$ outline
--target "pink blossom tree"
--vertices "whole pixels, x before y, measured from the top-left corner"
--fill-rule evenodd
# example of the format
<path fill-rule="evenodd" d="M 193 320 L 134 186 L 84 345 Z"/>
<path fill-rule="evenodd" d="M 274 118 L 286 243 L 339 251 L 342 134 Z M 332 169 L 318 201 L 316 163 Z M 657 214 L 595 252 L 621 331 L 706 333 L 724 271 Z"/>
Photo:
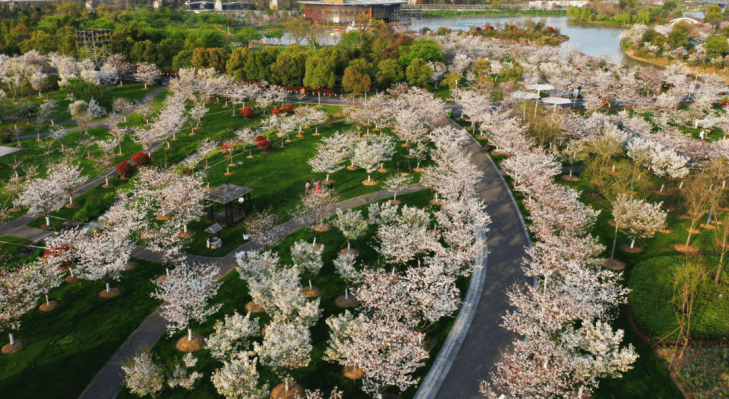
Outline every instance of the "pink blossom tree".
<path fill-rule="evenodd" d="M 35 178 L 29 181 L 22 193 L 15 202 L 15 207 L 28 207 L 28 215 L 35 217 L 42 216 L 46 219 L 46 226 L 50 227 L 50 213 L 60 209 L 65 202 L 65 190 L 61 183 L 50 179 Z"/>
<path fill-rule="evenodd" d="M 10 270 L 0 270 L 0 328 L 9 333 L 10 341 L 10 346 L 16 345 L 14 332 L 20 328 L 21 324 L 20 317 L 35 307 L 39 293 L 39 287 L 42 283 L 42 278 L 40 274 L 27 265 L 22 265 L 18 267 Z"/>
<path fill-rule="evenodd" d="M 147 90 L 147 85 L 153 83 L 159 77 L 161 73 L 157 67 L 151 64 L 144 62 L 140 62 L 136 64 L 136 70 L 134 74 L 135 79 L 144 82 L 144 90 Z"/>

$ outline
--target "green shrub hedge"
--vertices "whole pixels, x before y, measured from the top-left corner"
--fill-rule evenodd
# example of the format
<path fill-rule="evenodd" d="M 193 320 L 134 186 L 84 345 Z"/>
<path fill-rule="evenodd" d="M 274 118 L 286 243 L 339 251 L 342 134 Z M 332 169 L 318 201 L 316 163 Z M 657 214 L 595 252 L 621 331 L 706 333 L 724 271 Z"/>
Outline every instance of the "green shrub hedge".
<path fill-rule="evenodd" d="M 685 262 L 685 255 L 655 257 L 636 264 L 630 273 L 628 286 L 631 290 L 628 296 L 628 303 L 635 323 L 650 337 L 655 340 L 662 339 L 678 327 L 673 305 L 669 302 L 674 298 L 674 284 L 672 276 L 674 270 Z M 718 262 L 718 257 L 711 256 L 706 258 L 707 267 L 712 269 L 700 284 L 695 297 L 691 329 L 691 338 L 717 340 L 729 338 L 729 281 L 724 270 L 720 283 L 715 284 L 713 278 Z"/>

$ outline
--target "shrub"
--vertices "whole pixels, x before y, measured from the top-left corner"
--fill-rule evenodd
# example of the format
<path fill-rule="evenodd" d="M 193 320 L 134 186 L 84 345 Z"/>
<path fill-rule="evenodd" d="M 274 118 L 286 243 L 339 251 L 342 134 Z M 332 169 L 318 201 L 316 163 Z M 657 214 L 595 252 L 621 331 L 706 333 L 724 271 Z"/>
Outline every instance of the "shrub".
<path fill-rule="evenodd" d="M 74 97 L 78 100 L 90 101 L 93 98 L 97 100 L 107 98 L 111 95 L 111 90 L 109 87 L 97 85 L 84 81 L 81 77 L 68 79 L 67 85 L 63 89 L 68 92 L 73 93 Z"/>
<path fill-rule="evenodd" d="M 282 108 L 284 110 L 282 111 L 290 112 L 294 111 L 294 106 L 292 104 L 288 104 Z"/>
<path fill-rule="evenodd" d="M 272 146 L 272 141 L 264 138 L 263 140 L 257 141 L 257 147 L 260 148 L 264 148 L 267 150 L 265 151 L 270 151 Z"/>
<path fill-rule="evenodd" d="M 234 145 L 231 143 L 226 143 L 221 146 L 221 150 L 222 152 L 231 153 L 234 151 Z"/>
<path fill-rule="evenodd" d="M 266 137 L 262 136 L 258 135 L 260 136 L 256 136 L 254 140 L 255 140 L 256 143 L 259 143 L 260 141 L 267 140 Z"/>
<path fill-rule="evenodd" d="M 136 165 L 143 166 L 147 165 L 151 163 L 151 159 L 149 155 L 141 151 L 132 156 L 131 159 Z"/>
<path fill-rule="evenodd" d="M 255 115 L 255 113 L 253 109 L 249 107 L 246 107 L 241 110 L 240 114 L 244 116 L 246 119 L 251 117 Z"/>
<path fill-rule="evenodd" d="M 283 112 L 278 108 L 273 108 L 273 110 L 271 112 L 272 114 L 277 115 L 281 114 Z"/>
<path fill-rule="evenodd" d="M 135 169 L 133 165 L 126 161 L 121 161 L 123 162 L 118 163 L 115 168 L 121 178 L 128 178 L 133 174 L 134 170 Z"/>

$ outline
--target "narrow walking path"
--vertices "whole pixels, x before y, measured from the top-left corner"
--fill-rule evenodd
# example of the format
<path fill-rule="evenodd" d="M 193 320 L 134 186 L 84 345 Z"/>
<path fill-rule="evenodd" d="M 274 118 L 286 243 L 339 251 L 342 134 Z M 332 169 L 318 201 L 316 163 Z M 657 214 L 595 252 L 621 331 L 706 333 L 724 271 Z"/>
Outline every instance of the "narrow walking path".
<path fill-rule="evenodd" d="M 459 348 L 453 348 L 450 354 L 443 353 L 443 362 L 450 362 L 450 367 L 442 368 L 440 375 L 433 380 L 424 382 L 417 394 L 418 399 L 432 398 L 445 399 L 470 399 L 483 398 L 479 391 L 479 381 L 488 378 L 489 373 L 494 370 L 494 364 L 500 360 L 502 351 L 507 350 L 514 337 L 513 333 L 501 327 L 502 317 L 509 308 L 506 290 L 515 283 L 529 283 L 530 279 L 524 276 L 521 267 L 521 259 L 526 256 L 525 250 L 530 244 L 521 215 L 505 182 L 498 169 L 474 138 L 465 149 L 471 160 L 484 174 L 482 181 L 476 187 L 476 193 L 487 205 L 486 209 L 492 220 L 487 236 L 488 260 L 485 269 L 485 282 L 471 320 L 470 326 L 465 326 L 466 333 L 453 329 L 444 348 L 450 340 L 463 340 Z M 469 311 L 464 304 L 459 314 Z"/>
<path fill-rule="evenodd" d="M 79 399 L 111 399 L 116 397 L 122 389 L 123 375 L 121 368 L 121 362 L 137 354 L 140 346 L 153 346 L 166 331 L 167 322 L 160 315 L 159 307 L 135 330 L 93 379 L 81 395 Z M 220 279 L 237 266 L 235 255 L 240 252 L 261 250 L 260 244 L 250 240 L 223 257 L 213 258 L 192 255 L 188 255 L 188 260 L 197 263 L 210 264 L 220 267 Z M 393 196 L 389 191 L 380 191 L 349 199 L 341 202 L 331 208 L 326 216 L 328 217 L 335 213 L 337 208 L 344 210 L 353 208 Z M 161 262 L 161 254 L 137 246 L 131 257 L 146 260 Z M 298 230 L 302 226 L 297 220 L 292 220 L 281 225 L 279 239 Z M 422 184 L 414 184 L 407 187 L 402 193 L 409 193 L 426 189 Z"/>

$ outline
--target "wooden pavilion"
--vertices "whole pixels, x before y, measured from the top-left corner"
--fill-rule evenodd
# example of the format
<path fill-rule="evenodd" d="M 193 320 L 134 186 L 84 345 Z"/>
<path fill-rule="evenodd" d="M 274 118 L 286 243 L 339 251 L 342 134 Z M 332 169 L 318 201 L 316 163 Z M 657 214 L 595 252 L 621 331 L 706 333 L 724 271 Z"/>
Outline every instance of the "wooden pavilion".
<path fill-rule="evenodd" d="M 253 189 L 226 183 L 207 193 L 204 199 L 207 208 L 206 217 L 206 221 L 210 223 L 218 223 L 224 226 L 229 226 L 238 221 L 242 220 L 247 215 L 252 212 L 251 194 Z M 214 209 L 215 204 L 219 204 L 223 206 L 223 212 L 215 214 Z"/>

